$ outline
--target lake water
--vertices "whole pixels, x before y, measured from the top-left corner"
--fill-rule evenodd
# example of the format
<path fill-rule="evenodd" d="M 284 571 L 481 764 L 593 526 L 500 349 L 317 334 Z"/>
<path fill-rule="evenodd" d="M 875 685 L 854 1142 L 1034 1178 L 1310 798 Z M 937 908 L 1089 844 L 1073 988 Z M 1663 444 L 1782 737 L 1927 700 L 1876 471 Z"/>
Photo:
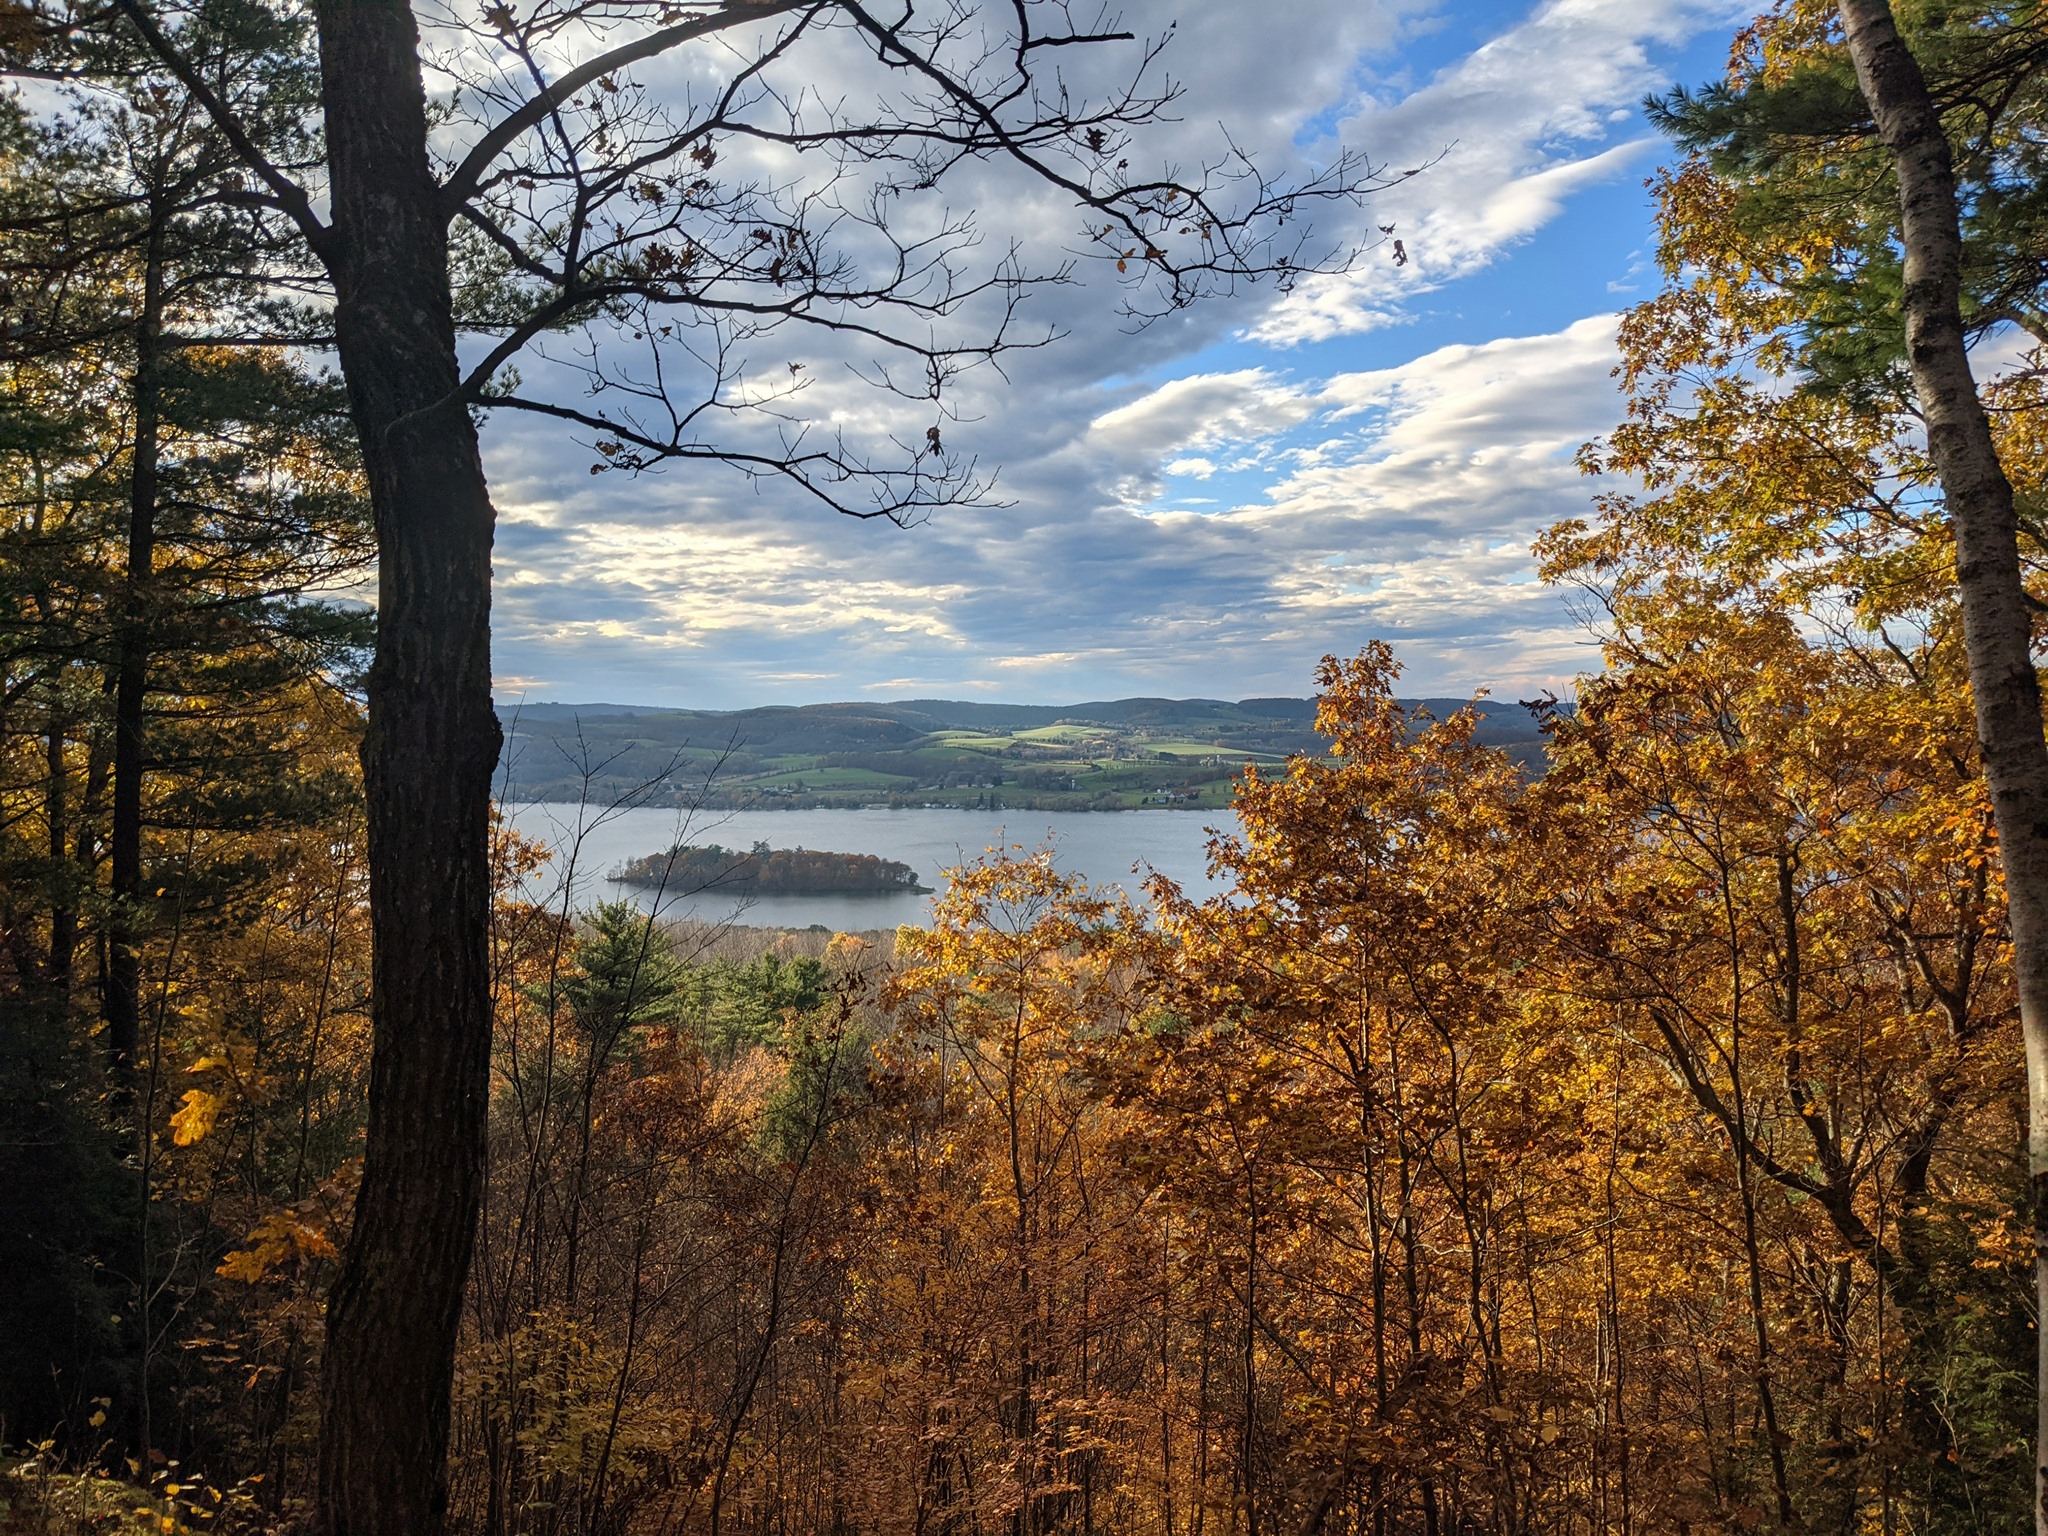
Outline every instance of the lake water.
<path fill-rule="evenodd" d="M 874 855 L 908 864 L 935 890 L 943 886 L 943 872 L 999 845 L 1052 846 L 1059 866 L 1098 885 L 1117 885 L 1137 896 L 1145 873 L 1157 869 L 1194 895 L 1215 890 L 1205 865 L 1210 826 L 1235 827 L 1227 811 L 1040 812 L 939 809 L 831 809 L 723 812 L 641 808 L 607 812 L 554 803 L 524 803 L 502 807 L 520 834 L 551 846 L 556 856 L 536 883 L 534 895 L 559 903 L 566 883 L 574 907 L 626 897 L 651 906 L 657 893 L 605 878 L 626 861 L 686 842 L 745 850 L 758 841 L 773 847 Z M 660 897 L 660 916 L 798 929 L 818 923 L 842 932 L 925 923 L 933 896 L 916 894 L 736 897 L 729 892 L 681 896 L 671 892 Z"/>

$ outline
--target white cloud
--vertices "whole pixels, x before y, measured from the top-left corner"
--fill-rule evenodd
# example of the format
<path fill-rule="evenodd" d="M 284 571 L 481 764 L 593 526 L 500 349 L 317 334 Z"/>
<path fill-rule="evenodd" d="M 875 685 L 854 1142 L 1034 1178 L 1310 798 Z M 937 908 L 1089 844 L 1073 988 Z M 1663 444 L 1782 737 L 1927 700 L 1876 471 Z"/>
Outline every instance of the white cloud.
<path fill-rule="evenodd" d="M 1532 295 L 1530 334 L 1446 347 L 1419 325 L 1387 331 L 1415 313 L 1415 300 L 1507 259 L 1533 232 L 1572 218 L 1573 197 L 1646 157 L 1632 103 L 1661 80 L 1659 59 L 1724 7 L 1715 0 L 1559 0 L 1405 92 L 1363 73 L 1378 46 L 1419 21 L 1411 0 L 1268 0 L 1250 48 L 1240 7 L 1190 6 L 1170 56 L 1188 77 L 1190 110 L 1146 152 L 1176 154 L 1223 122 L 1283 166 L 1339 135 L 1402 167 L 1458 141 L 1440 165 L 1365 214 L 1398 225 L 1414 261 L 1303 288 L 1277 304 L 1268 287 L 1132 335 L 1118 328 L 1100 271 L 1043 295 L 1032 312 L 1070 335 L 964 380 L 946 443 L 1001 469 L 1000 506 L 950 511 L 911 531 L 837 518 L 783 488 L 755 486 L 718 466 L 684 465 L 642 479 L 588 475 L 590 456 L 525 420 L 494 422 L 486 446 L 501 508 L 496 640 L 501 668 L 556 698 L 621 697 L 703 705 L 943 691 L 1023 698 L 1305 692 L 1316 657 L 1380 636 L 1397 641 L 1418 691 L 1557 684 L 1591 659 L 1559 596 L 1534 581 L 1528 544 L 1544 526 L 1586 508 L 1572 450 L 1616 421 L 1612 316 L 1566 321 L 1607 300 L 1599 283 L 1636 256 L 1643 230 L 1582 232 L 1611 261 L 1573 301 Z M 921 437 L 927 415 L 859 387 L 828 350 L 761 353 L 765 370 L 805 362 L 803 414 L 860 438 Z M 960 195 L 984 211 L 993 250 L 1013 231 L 1062 244 L 1073 210 L 990 172 Z M 1154 31 L 1172 0 L 1131 0 L 1130 24 Z"/>
<path fill-rule="evenodd" d="M 1000 668 L 1037 668 L 1069 666 L 1082 658 L 1084 653 L 1077 651 L 1053 651 L 1037 655 L 1000 657 L 994 660 L 994 665 Z"/>
<path fill-rule="evenodd" d="M 1428 85 L 1391 101 L 1366 100 L 1343 126 L 1342 135 L 1397 171 L 1427 164 L 1425 173 L 1372 201 L 1374 222 L 1395 225 L 1409 260 L 1403 267 L 1376 253 L 1350 274 L 1307 281 L 1251 328 L 1257 338 L 1281 346 L 1404 323 L 1411 317 L 1413 301 L 1491 264 L 1509 248 L 1555 220 L 1576 192 L 1624 174 L 1647 157 L 1656 142 L 1639 134 L 1610 143 L 1615 126 L 1636 122 L 1630 107 L 1666 80 L 1652 49 L 1673 47 L 1705 26 L 1738 15 L 1722 0 L 1555 0 L 1436 76 Z"/>
<path fill-rule="evenodd" d="M 1305 391 L 1260 368 L 1222 374 L 1199 374 L 1167 382 L 1138 399 L 1100 415 L 1090 425 L 1089 449 L 1113 454 L 1199 448 L 1272 436 L 1307 419 L 1315 410 Z"/>
<path fill-rule="evenodd" d="M 1987 383 L 2040 367 L 2042 347 L 2032 336 L 2014 327 L 2005 326 L 1980 338 L 1972 348 L 1970 357 L 1973 373 L 1980 383 Z"/>
<path fill-rule="evenodd" d="M 1097 417 L 1080 441 L 1116 443 L 1085 503 L 1034 497 L 1028 505 L 906 530 L 780 519 L 764 529 L 720 527 L 657 482 L 645 488 L 670 503 L 625 519 L 599 505 L 617 492 L 594 488 L 547 513 L 548 539 L 528 545 L 514 523 L 518 563 L 552 578 L 502 593 L 500 648 L 521 671 L 546 673 L 530 656 L 629 657 L 638 676 L 667 678 L 663 696 L 698 702 L 792 689 L 807 697 L 947 689 L 1084 696 L 1115 692 L 1302 692 L 1317 657 L 1380 635 L 1403 646 L 1417 688 L 1556 686 L 1588 660 L 1559 595 L 1534 583 L 1529 543 L 1550 522 L 1582 511 L 1588 494 L 1571 461 L 1576 446 L 1614 424 L 1613 317 L 1595 317 L 1555 333 L 1438 349 L 1399 367 L 1343 373 L 1311 387 L 1260 376 L 1168 382 Z M 1162 474 L 1185 439 L 1224 435 L 1278 469 L 1203 512 L 1119 500 L 1119 488 Z M 1179 405 L 1200 397 L 1218 412 L 1214 423 L 1188 420 Z M 1307 451 L 1288 452 L 1284 440 L 1304 431 Z"/>

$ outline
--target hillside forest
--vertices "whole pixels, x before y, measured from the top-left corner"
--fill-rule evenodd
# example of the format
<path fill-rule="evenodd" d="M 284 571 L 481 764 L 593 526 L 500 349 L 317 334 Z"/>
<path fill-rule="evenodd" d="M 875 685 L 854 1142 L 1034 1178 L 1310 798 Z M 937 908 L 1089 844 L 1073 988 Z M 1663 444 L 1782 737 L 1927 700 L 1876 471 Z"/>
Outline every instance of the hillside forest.
<path fill-rule="evenodd" d="M 501 709 L 506 738 L 496 790 L 502 800 L 672 805 L 694 809 L 927 808 L 1038 810 L 1226 809 L 1238 774 L 1247 764 L 1273 768 L 1295 754 L 1322 755 L 1329 742 L 1316 732 L 1314 698 L 1132 699 L 1038 706 L 933 699 L 758 708 L 723 712 L 524 702 Z M 1533 762 L 1542 756 L 1540 726 L 1516 700 L 1473 700 L 1480 739 Z M 1420 699 L 1410 703 L 1444 716 L 1469 702 L 1459 699 Z"/>
<path fill-rule="evenodd" d="M 459 1033 L 467 932 L 403 860 L 457 791 L 408 773 L 424 623 L 407 595 L 427 549 L 393 488 L 444 464 L 389 427 L 423 386 L 361 363 L 387 317 L 350 262 L 371 143 L 320 80 L 312 17 L 239 0 L 169 10 L 126 1 L 50 33 L 33 10 L 0 9 L 0 45 L 40 83 L 0 109 L 0 1530 L 549 1536 L 1673 1536 L 1683 1533 L 2017 1533 L 2035 1517 L 2037 1223 L 2022 1024 L 2039 1020 L 1992 683 L 2040 711 L 2035 675 L 1986 672 L 1976 580 L 2006 570 L 2031 644 L 2045 607 L 2044 20 L 2033 6 L 1898 5 L 1958 187 L 1958 333 L 2028 358 L 1982 382 L 1980 422 L 2017 507 L 2005 567 L 1969 546 L 1956 438 L 1930 394 L 1920 202 L 1897 198 L 1907 132 L 1863 46 L 1881 0 L 1784 0 L 1736 37 L 1724 81 L 1661 101 L 1660 287 L 1620 328 L 1626 419 L 1583 451 L 1587 509 L 1540 542 L 1543 577 L 1581 598 L 1600 660 L 1527 751 L 1483 734 L 1484 709 L 1403 705 L 1391 649 L 1333 634 L 1307 723 L 1318 747 L 1235 769 L 1217 896 L 1105 894 L 1040 850 L 1000 847 L 955 872 L 926 926 L 857 936 L 678 926 L 530 895 L 577 856 L 477 822 L 489 858 L 445 888 L 476 905 L 480 1035 Z M 518 328 L 517 288 L 483 236 L 454 252 L 468 325 Z M 392 1160 L 389 1122 L 456 1136 L 451 1156 Z M 292 196 L 331 159 L 334 225 Z M 439 1064 L 473 1048 L 475 1091 L 437 1093 Z M 322 363 L 332 274 L 345 374 Z M 459 765 L 480 786 L 497 758 L 485 731 Z M 330 54 L 360 12 L 320 11 Z M 474 209 L 512 184 L 471 176 Z"/>

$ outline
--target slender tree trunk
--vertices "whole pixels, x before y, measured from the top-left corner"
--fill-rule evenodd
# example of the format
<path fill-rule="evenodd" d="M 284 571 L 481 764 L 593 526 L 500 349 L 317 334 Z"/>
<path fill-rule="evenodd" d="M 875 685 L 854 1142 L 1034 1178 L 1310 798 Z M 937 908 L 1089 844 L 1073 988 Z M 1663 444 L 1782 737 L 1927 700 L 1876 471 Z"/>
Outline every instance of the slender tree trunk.
<path fill-rule="evenodd" d="M 1357 1053 L 1353 1060 L 1353 1074 L 1359 1099 L 1358 1117 L 1367 1224 L 1371 1297 L 1372 1348 L 1375 1414 L 1384 1422 L 1389 1392 L 1386 1329 L 1387 1305 L 1387 1259 L 1384 1240 L 1383 1201 L 1380 1194 L 1381 1172 L 1375 1150 L 1377 1130 L 1376 1101 L 1369 1074 L 1371 1043 L 1369 1026 L 1361 1008 Z M 1376 1457 L 1371 1464 L 1369 1491 L 1373 1536 L 1386 1536 L 1388 1521 L 1385 1493 L 1385 1459 Z"/>
<path fill-rule="evenodd" d="M 69 1021 L 74 963 L 78 937 L 77 879 L 71 848 L 71 804 L 67 736 L 73 723 L 65 696 L 70 667 L 68 663 L 58 668 L 51 682 L 45 732 L 45 814 L 51 886 L 50 946 L 43 975 L 55 1019 Z M 45 534 L 48 499 L 47 480 L 39 460 L 34 461 L 31 529 L 38 538 Z M 46 584 L 33 594 L 38 619 L 48 629 L 59 623 L 55 595 Z"/>
<path fill-rule="evenodd" d="M 1804 1528 L 1792 1501 L 1785 1452 L 1788 1438 L 1782 1430 L 1778 1414 L 1774 1378 L 1774 1356 L 1765 1307 L 1761 1256 L 1757 1230 L 1755 1188 L 1746 1157 L 1739 1148 L 1736 1152 L 1739 1193 L 1742 1204 L 1744 1249 L 1747 1274 L 1747 1290 L 1755 1355 L 1754 1376 L 1777 1510 L 1777 1526 L 1781 1531 Z"/>
<path fill-rule="evenodd" d="M 53 895 L 46 979 L 55 1018 L 69 1019 L 72 994 L 72 975 L 78 935 L 78 909 L 73 891 L 69 791 L 70 767 L 67 758 L 67 734 L 70 722 L 54 698 L 45 741 L 47 785 L 45 806 Z"/>
<path fill-rule="evenodd" d="M 163 321 L 162 218 L 152 206 L 145 260 L 143 303 L 136 330 L 136 367 L 133 385 L 134 421 L 131 454 L 130 506 L 122 612 L 116 640 L 112 797 L 109 848 L 113 899 L 103 1011 L 111 1066 L 121 1092 L 134 1069 L 139 1042 L 139 932 L 142 896 L 141 857 L 143 754 L 160 451 L 160 346 Z"/>
<path fill-rule="evenodd" d="M 1242 1349 L 1243 1381 L 1243 1420 L 1241 1446 L 1241 1481 L 1245 1507 L 1245 1536 L 1259 1536 L 1255 1459 L 1257 1450 L 1258 1381 L 1256 1347 L 1257 1268 L 1259 1264 L 1257 1178 L 1255 1163 L 1247 1157 L 1243 1162 L 1247 1183 L 1247 1222 L 1245 1314 Z"/>
<path fill-rule="evenodd" d="M 401 0 L 324 0 L 317 12 L 333 216 L 329 265 L 335 283 L 337 343 L 365 461 L 379 541 L 379 639 L 370 678 L 365 767 L 373 955 L 373 1048 L 366 1157 L 349 1246 L 330 1301 L 315 1523 L 329 1536 L 432 1536 L 444 1523 L 452 1364 L 480 1197 L 490 1030 L 488 804 L 500 736 L 490 702 L 489 613 L 492 513 L 473 424 L 459 401 L 445 220 L 426 156 L 427 126 L 415 21 Z"/>
<path fill-rule="evenodd" d="M 1161 1518 L 1164 1536 L 1175 1536 L 1174 1523 L 1175 1505 L 1173 1479 L 1173 1379 L 1171 1346 L 1173 1322 L 1172 1310 L 1175 1290 L 1172 1251 L 1171 1209 L 1162 1213 L 1161 1244 L 1159 1347 L 1160 1383 L 1159 1393 Z"/>
<path fill-rule="evenodd" d="M 1899 187 L 1904 265 L 1903 305 L 1908 361 L 1954 533 L 1958 582 L 1984 774 L 1991 795 L 2008 895 L 2014 966 L 2027 1061 L 2030 1171 L 2036 1242 L 2035 1275 L 2039 1315 L 2048 1319 L 2048 744 L 2044 744 L 2039 683 L 2032 656 L 2031 618 L 2021 576 L 2012 488 L 2000 463 L 1969 364 L 1960 301 L 1962 238 L 1951 150 L 1919 65 L 1899 34 L 1888 0 L 1837 0 L 1851 58 L 1881 139 L 1893 158 Z M 2048 1535 L 2048 1325 L 2038 1329 L 2035 1530 Z"/>

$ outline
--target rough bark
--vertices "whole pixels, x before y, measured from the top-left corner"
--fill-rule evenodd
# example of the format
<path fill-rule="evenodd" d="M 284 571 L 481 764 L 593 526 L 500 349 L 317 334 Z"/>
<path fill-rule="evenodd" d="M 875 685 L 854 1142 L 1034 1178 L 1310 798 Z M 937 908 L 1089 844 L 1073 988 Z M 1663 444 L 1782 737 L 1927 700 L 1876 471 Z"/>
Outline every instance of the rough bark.
<path fill-rule="evenodd" d="M 1998 457 L 1969 363 L 1961 306 L 1962 231 L 1950 145 L 1919 65 L 1899 33 L 1888 0 L 1837 0 L 1855 73 L 1898 178 L 1904 263 L 1903 305 L 1908 363 L 1954 532 L 1958 584 L 1983 767 L 1993 806 L 2009 904 L 2014 966 L 2027 1061 L 2030 1171 L 2036 1242 L 2035 1280 L 2041 1317 L 2048 1318 L 2048 744 L 2044 744 L 2039 681 L 2033 659 L 2030 609 L 2022 584 L 2013 493 Z M 2039 1339 L 2035 1507 L 2036 1536 L 2048 1534 L 2048 1327 Z"/>
<path fill-rule="evenodd" d="M 333 214 L 327 259 L 335 284 L 337 342 L 365 461 L 379 541 L 379 640 L 370 678 L 365 763 L 373 952 L 373 1055 L 364 1169 L 348 1252 L 330 1300 L 315 1524 L 330 1536 L 429 1536 L 443 1525 L 452 1362 L 480 1195 L 488 1050 L 488 805 L 500 734 L 490 701 L 489 616 L 492 513 L 472 420 L 460 405 L 445 221 L 426 155 L 427 126 L 414 19 L 401 0 L 328 0 L 317 9 Z"/>

